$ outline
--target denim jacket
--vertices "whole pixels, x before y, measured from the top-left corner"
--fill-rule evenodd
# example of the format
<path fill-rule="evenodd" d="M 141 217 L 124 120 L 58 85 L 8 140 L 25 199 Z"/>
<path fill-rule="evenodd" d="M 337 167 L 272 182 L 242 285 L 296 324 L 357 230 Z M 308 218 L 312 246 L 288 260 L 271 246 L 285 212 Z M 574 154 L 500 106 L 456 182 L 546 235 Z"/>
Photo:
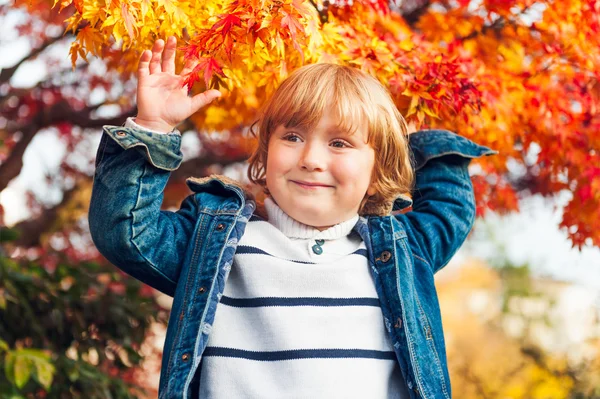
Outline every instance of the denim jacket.
<path fill-rule="evenodd" d="M 164 346 L 159 393 L 159 399 L 197 397 L 200 364 L 238 243 L 244 232 L 246 224 L 255 211 L 257 203 L 232 181 L 217 176 L 201 179 L 189 178 L 187 183 L 192 192 L 176 212 L 160 210 L 170 172 L 178 168 L 182 160 L 180 135 L 152 133 L 134 128 L 105 126 L 97 155 L 92 197 L 89 212 L 89 225 L 93 240 L 99 251 L 111 262 L 132 276 L 174 298 Z M 440 130 L 423 130 L 410 135 L 409 142 L 417 179 L 412 195 L 412 210 L 405 213 L 391 212 L 387 215 L 361 216 L 354 229 L 366 243 L 369 264 L 379 298 L 385 326 L 390 336 L 396 357 L 412 398 L 450 399 L 451 393 L 442 323 L 433 274 L 446 265 L 468 235 L 475 218 L 475 206 L 472 185 L 467 168 L 471 159 L 496 152 L 448 131 Z M 396 211 L 411 205 L 410 200 L 398 197 L 392 209 Z"/>

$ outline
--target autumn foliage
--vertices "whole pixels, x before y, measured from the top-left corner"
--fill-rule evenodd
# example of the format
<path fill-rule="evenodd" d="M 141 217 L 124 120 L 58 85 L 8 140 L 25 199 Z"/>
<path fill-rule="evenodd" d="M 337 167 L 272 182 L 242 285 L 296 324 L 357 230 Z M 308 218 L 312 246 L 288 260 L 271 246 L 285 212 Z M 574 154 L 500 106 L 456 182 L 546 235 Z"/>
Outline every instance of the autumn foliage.
<path fill-rule="evenodd" d="M 264 101 L 290 72 L 307 63 L 330 62 L 356 66 L 377 77 L 390 90 L 399 109 L 419 127 L 444 127 L 499 151 L 499 155 L 476 161 L 471 170 L 480 216 L 488 210 L 504 212 L 518 210 L 520 197 L 535 194 L 547 196 L 569 193 L 562 223 L 575 246 L 600 245 L 600 34 L 600 0 L 544 1 L 520 0 L 406 0 L 389 3 L 383 0 L 213 0 L 17 0 L 0 5 L 0 21 L 15 28 L 0 37 L 0 47 L 11 41 L 29 46 L 29 52 L 0 71 L 0 192 L 5 193 L 23 169 L 25 152 L 40 134 L 51 134 L 66 149 L 56 170 L 46 176 L 46 184 L 61 195 L 58 201 L 30 192 L 24 205 L 31 215 L 8 228 L 5 224 L 12 209 L 0 210 L 0 319 L 7 320 L 0 332 L 0 394 L 27 393 L 32 398 L 52 383 L 51 397 L 106 395 L 97 385 L 110 386 L 112 397 L 130 397 L 128 384 L 139 385 L 130 368 L 140 365 L 136 343 L 146 336 L 153 316 L 161 314 L 147 287 L 126 280 L 94 251 L 86 223 L 97 142 L 92 142 L 103 124 L 121 125 L 126 117 L 135 115 L 135 69 L 142 50 L 150 48 L 155 39 L 176 35 L 180 46 L 178 66 L 191 59 L 196 67 L 185 83 L 195 92 L 214 86 L 226 94 L 179 127 L 200 141 L 200 153 L 183 152 L 189 157 L 173 172 L 165 193 L 164 208 L 177 207 L 188 192 L 184 178 L 222 172 L 224 167 L 241 168 L 256 142 L 246 133 Z M 44 76 L 30 75 L 31 85 L 15 85 L 15 76 L 30 63 L 44 63 Z M 127 322 L 125 327 L 100 325 L 106 303 Z M 72 340 L 52 340 L 54 331 L 68 331 Z M 130 372 L 122 385 L 107 382 Z M 524 362 L 528 370 L 539 370 L 529 359 Z M 100 355 L 94 364 L 88 356 L 96 350 Z M 90 340 L 90 330 L 100 334 Z M 81 373 L 72 373 L 74 363 Z M 121 358 L 122 349 L 130 356 Z"/>
<path fill-rule="evenodd" d="M 74 65 L 78 57 L 101 57 L 127 78 L 135 68 L 137 56 L 157 38 L 175 34 L 180 40 L 182 59 L 195 59 L 196 67 L 186 83 L 197 91 L 212 86 L 228 92 L 226 98 L 192 118 L 198 129 L 240 132 L 254 120 L 258 108 L 283 78 L 305 63 L 332 62 L 356 66 L 376 76 L 391 91 L 400 110 L 420 127 L 445 127 L 499 151 L 499 156 L 481 163 L 481 172 L 474 177 L 480 216 L 487 209 L 502 211 L 518 209 L 519 194 L 535 193 L 551 195 L 567 189 L 572 195 L 562 222 L 575 246 L 600 243 L 600 173 L 600 118 L 598 114 L 600 59 L 600 0 L 550 1 L 512 0 L 456 1 L 416 1 L 400 3 L 400 8 L 382 1 L 222 0 L 206 2 L 167 0 L 139 0 L 102 2 L 95 0 L 58 0 L 58 7 L 71 10 L 67 28 L 77 34 L 70 51 Z"/>

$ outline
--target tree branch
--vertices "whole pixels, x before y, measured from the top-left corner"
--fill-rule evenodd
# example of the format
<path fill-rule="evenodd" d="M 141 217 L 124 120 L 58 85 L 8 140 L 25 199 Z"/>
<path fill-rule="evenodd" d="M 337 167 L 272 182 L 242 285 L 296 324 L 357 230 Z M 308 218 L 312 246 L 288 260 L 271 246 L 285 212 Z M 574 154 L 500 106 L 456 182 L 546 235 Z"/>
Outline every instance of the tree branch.
<path fill-rule="evenodd" d="M 481 30 L 476 30 L 463 37 L 457 37 L 457 40 L 463 41 L 467 40 L 472 39 L 491 30 L 498 33 L 507 25 L 511 26 L 516 27 L 518 23 L 512 18 L 498 17 L 492 24 L 488 25 L 484 25 Z M 530 5 L 524 6 L 524 8 L 514 15 L 515 18 L 524 14 L 530 9 Z"/>
<path fill-rule="evenodd" d="M 19 175 L 23 165 L 23 154 L 37 132 L 44 128 L 52 126 L 60 122 L 66 122 L 84 128 L 96 128 L 112 124 L 116 125 L 121 124 L 126 117 L 133 115 L 133 109 L 113 118 L 92 119 L 90 114 L 103 104 L 88 107 L 75 111 L 65 99 L 56 103 L 48 109 L 45 109 L 37 114 L 26 123 L 11 129 L 14 132 L 19 131 L 22 135 L 21 139 L 17 142 L 7 159 L 0 166 L 0 192 L 5 188 L 12 179 Z"/>
<path fill-rule="evenodd" d="M 12 228 L 18 231 L 19 236 L 13 243 L 18 246 L 29 247 L 39 246 L 41 236 L 49 231 L 54 223 L 61 209 L 68 205 L 69 202 L 73 196 L 77 191 L 77 183 L 73 188 L 63 192 L 63 198 L 60 203 L 50 208 L 46 209 L 35 219 L 29 219 L 18 223 Z"/>
<path fill-rule="evenodd" d="M 2 69 L 0 73 L 0 84 L 5 83 L 9 81 L 20 66 L 25 62 L 31 59 L 33 59 L 47 48 L 53 44 L 65 38 L 66 34 L 65 36 L 60 36 L 56 37 L 52 37 L 45 41 L 41 46 L 34 49 L 25 57 L 23 58 L 11 67 Z"/>
<path fill-rule="evenodd" d="M 58 80 L 62 82 L 61 79 L 67 76 L 71 77 L 75 71 L 85 72 L 89 68 L 89 64 L 79 64 L 73 69 L 70 67 L 59 71 L 48 77 L 44 80 L 39 82 L 34 86 L 26 88 L 19 88 L 9 87 L 9 91 L 4 95 L 0 96 L 0 107 L 5 106 L 6 102 L 13 97 L 20 99 L 28 95 L 32 95 L 37 90 L 48 90 L 59 89 L 63 90 L 67 87 L 72 87 L 75 85 L 61 84 L 53 84 L 52 82 Z"/>
<path fill-rule="evenodd" d="M 481 28 L 481 30 L 475 30 L 465 36 L 457 37 L 457 40 L 464 41 L 472 39 L 482 34 L 486 33 L 490 30 L 498 31 L 504 27 L 506 20 L 502 17 L 497 18 L 491 25 L 486 25 Z"/>
<path fill-rule="evenodd" d="M 412 27 L 418 22 L 421 16 L 427 12 L 431 4 L 430 0 L 416 0 L 418 1 L 407 2 L 403 2 L 403 3 L 399 10 L 407 23 Z"/>
<path fill-rule="evenodd" d="M 329 0 L 324 0 L 323 3 L 323 9 L 319 9 L 317 4 L 316 4 L 315 0 L 309 0 L 311 4 L 316 10 L 319 15 L 320 20 L 321 24 L 328 22 L 328 9 L 330 4 Z"/>

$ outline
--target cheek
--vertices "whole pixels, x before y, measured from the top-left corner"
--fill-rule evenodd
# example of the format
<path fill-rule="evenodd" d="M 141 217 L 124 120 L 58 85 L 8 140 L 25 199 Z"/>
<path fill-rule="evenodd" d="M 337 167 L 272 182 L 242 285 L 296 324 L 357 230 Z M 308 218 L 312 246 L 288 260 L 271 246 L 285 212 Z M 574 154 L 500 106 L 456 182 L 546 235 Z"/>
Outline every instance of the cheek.
<path fill-rule="evenodd" d="M 274 146 L 270 147 L 268 152 L 266 166 L 266 170 L 267 176 L 278 176 L 284 173 L 286 173 L 292 163 L 292 157 L 284 150 L 281 147 Z"/>
<path fill-rule="evenodd" d="M 335 174 L 337 178 L 347 184 L 351 184 L 357 186 L 362 186 L 369 183 L 373 167 L 373 161 L 365 158 L 348 157 L 334 162 Z"/>

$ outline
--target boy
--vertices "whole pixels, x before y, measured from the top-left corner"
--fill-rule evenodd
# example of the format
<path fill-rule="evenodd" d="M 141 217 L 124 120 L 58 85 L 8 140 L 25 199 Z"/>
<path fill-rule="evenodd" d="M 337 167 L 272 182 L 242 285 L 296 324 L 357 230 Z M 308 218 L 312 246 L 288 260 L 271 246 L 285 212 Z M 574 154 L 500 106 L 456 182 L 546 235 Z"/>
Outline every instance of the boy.
<path fill-rule="evenodd" d="M 214 89 L 190 98 L 180 84 L 192 65 L 187 65 L 179 76 L 174 73 L 175 39 L 170 37 L 166 45 L 160 40 L 141 56 L 138 87 L 138 116 L 124 127 L 106 127 L 99 149 L 89 218 L 92 237 L 101 253 L 127 273 L 174 297 L 164 350 L 159 398 L 303 397 L 451 398 L 443 333 L 433 274 L 447 263 L 470 231 L 476 210 L 467 169 L 470 159 L 494 152 L 445 130 L 421 131 L 407 136 L 405 124 L 385 89 L 373 78 L 353 68 L 324 63 L 301 68 L 284 81 L 264 108 L 258 126 L 258 148 L 250 159 L 249 180 L 263 187 L 267 197 L 263 208 L 257 212 L 255 200 L 237 183 L 220 175 L 186 181 L 193 192 L 175 213 L 159 210 L 169 173 L 181 164 L 180 137 L 174 126 L 219 95 Z M 401 194 L 411 191 L 414 182 L 412 212 L 392 215 L 412 202 Z"/>

